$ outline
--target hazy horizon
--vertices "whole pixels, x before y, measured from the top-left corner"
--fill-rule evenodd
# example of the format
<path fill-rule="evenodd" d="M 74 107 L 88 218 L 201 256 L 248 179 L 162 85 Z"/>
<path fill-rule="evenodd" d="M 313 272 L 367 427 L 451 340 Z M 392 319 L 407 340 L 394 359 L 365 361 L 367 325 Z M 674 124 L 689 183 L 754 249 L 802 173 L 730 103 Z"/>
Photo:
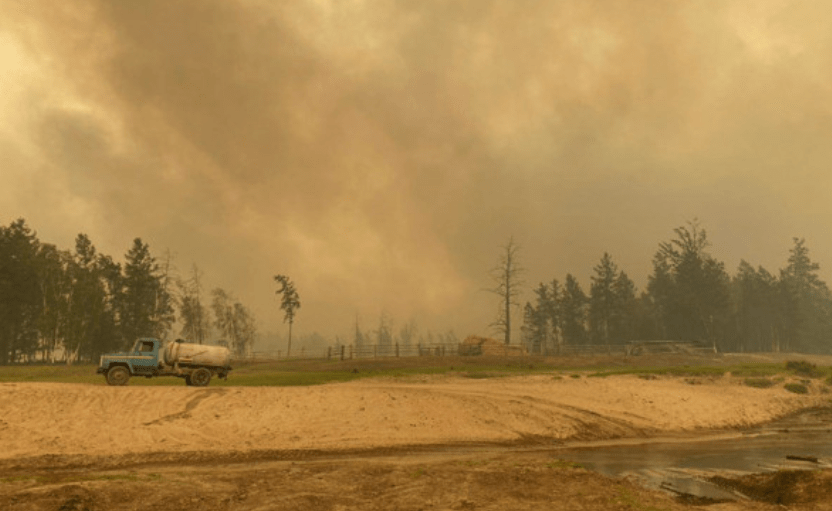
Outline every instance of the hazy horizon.
<path fill-rule="evenodd" d="M 158 259 L 169 249 L 183 274 L 195 263 L 204 271 L 205 286 L 226 288 L 253 310 L 262 331 L 283 331 L 272 275 L 282 273 L 294 279 L 302 302 L 294 327 L 297 334 L 349 335 L 357 313 L 366 329 L 374 329 L 383 310 L 400 325 L 414 316 L 423 330 L 488 335 L 498 305 L 488 275 L 510 235 L 520 244 L 528 299 L 537 283 L 574 274 L 588 292 L 589 276 L 605 251 L 643 290 L 658 243 L 673 238 L 673 229 L 697 217 L 712 243 L 711 251 L 733 276 L 741 258 L 774 272 L 785 266 L 793 237 L 804 237 L 825 281 L 832 281 L 832 241 L 825 226 L 832 217 L 832 65 L 832 12 L 824 6 L 773 1 L 674 4 L 659 2 L 338 1 L 148 1 L 139 3 L 76 0 L 59 3 L 44 1 L 0 4 L 0 224 L 23 216 L 42 241 L 72 250 L 77 233 L 87 233 L 98 250 L 121 261 L 133 238 L 141 237 Z"/>

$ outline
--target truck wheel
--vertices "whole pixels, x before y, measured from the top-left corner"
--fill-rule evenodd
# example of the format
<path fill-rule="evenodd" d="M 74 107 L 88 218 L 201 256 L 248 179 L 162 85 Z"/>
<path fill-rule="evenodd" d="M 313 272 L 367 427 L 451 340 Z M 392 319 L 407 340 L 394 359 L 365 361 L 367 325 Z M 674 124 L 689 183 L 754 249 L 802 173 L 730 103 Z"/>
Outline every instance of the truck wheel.
<path fill-rule="evenodd" d="M 212 376 L 211 370 L 204 368 L 200 368 L 193 372 L 190 376 L 191 385 L 201 387 L 208 386 Z"/>
<path fill-rule="evenodd" d="M 191 375 L 185 375 L 184 378 L 185 381 L 187 386 L 192 386 L 193 384 L 191 379 Z"/>
<path fill-rule="evenodd" d="M 108 370 L 106 377 L 107 383 L 112 386 L 123 386 L 127 384 L 130 378 L 130 374 L 127 368 L 123 366 L 117 366 Z"/>

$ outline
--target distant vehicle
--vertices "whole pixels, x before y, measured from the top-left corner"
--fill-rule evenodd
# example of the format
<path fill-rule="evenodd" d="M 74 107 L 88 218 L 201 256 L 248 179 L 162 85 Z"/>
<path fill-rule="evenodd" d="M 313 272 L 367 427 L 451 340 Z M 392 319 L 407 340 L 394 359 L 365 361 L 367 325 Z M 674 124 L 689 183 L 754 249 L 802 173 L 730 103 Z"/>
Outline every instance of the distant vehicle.
<path fill-rule="evenodd" d="M 127 384 L 131 376 L 143 376 L 148 378 L 160 376 L 176 376 L 184 379 L 189 386 L 208 386 L 212 377 L 216 376 L 226 380 L 230 365 L 231 352 L 227 347 L 203 345 L 184 342 L 180 339 L 166 343 L 154 338 L 139 338 L 134 345 L 132 351 L 102 355 L 96 374 L 103 374 L 109 385 L 122 386 Z"/>

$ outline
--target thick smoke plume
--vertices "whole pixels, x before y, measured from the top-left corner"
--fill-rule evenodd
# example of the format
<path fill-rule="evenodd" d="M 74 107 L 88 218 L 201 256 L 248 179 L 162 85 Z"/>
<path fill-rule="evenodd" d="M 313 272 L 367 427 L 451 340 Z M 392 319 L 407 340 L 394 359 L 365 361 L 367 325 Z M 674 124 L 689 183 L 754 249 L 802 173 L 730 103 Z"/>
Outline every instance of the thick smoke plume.
<path fill-rule="evenodd" d="M 371 324 L 382 310 L 403 321 L 413 315 L 434 328 L 456 328 L 459 334 L 486 333 L 497 304 L 482 290 L 502 244 L 512 235 L 520 244 L 529 283 L 573 273 L 585 280 L 605 250 L 642 286 L 656 245 L 687 220 L 698 216 L 711 235 L 715 254 L 733 270 L 741 257 L 774 270 L 783 266 L 792 236 L 805 236 L 825 271 L 832 266 L 832 244 L 824 227 L 831 217 L 832 98 L 830 13 L 824 6 L 773 1 L 727 3 L 491 1 L 167 1 L 122 2 L 79 0 L 68 2 L 8 2 L 0 7 L 0 210 L 4 224 L 23 215 L 44 240 L 69 248 L 76 233 L 87 232 L 103 252 L 123 255 L 133 237 L 143 237 L 158 254 L 169 247 L 182 269 L 198 263 L 212 284 L 229 288 L 253 306 L 264 327 L 276 328 L 280 319 L 271 276 L 289 274 L 305 300 L 298 331 L 347 332 L 357 312 Z"/>

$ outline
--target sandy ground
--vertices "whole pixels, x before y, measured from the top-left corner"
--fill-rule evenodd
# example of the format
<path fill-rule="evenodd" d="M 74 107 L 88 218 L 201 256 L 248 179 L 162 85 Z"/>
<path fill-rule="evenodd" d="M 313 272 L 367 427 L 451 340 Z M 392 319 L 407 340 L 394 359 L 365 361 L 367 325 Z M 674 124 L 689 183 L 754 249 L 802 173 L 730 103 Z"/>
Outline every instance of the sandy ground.
<path fill-rule="evenodd" d="M 709 429 L 738 428 L 767 421 L 805 407 L 830 405 L 832 394 L 822 394 L 819 382 L 809 395 L 795 395 L 778 386 L 767 389 L 750 388 L 731 378 L 663 378 L 647 381 L 634 376 L 562 378 L 545 375 L 483 379 L 421 377 L 396 380 L 372 380 L 308 387 L 191 388 L 187 387 L 120 387 L 43 383 L 0 383 L 0 459 L 32 457 L 47 454 L 111 455 L 149 452 L 356 449 L 426 444 L 451 444 L 463 442 L 509 442 L 533 439 L 586 440 L 647 436 Z"/>
<path fill-rule="evenodd" d="M 731 377 L 641 379 L 635 376 L 558 378 L 551 375 L 485 379 L 417 377 L 291 388 L 117 387 L 39 383 L 0 383 L 0 510 L 116 511 L 156 508 L 174 511 L 200 509 L 244 511 L 283 510 L 312 511 L 376 510 L 437 511 L 462 510 L 698 510 L 703 502 L 687 502 L 628 480 L 614 480 L 586 470 L 549 452 L 483 445 L 563 442 L 674 435 L 695 436 L 715 429 L 732 430 L 767 421 L 803 408 L 832 404 L 824 385 L 815 379 L 808 395 L 795 395 L 778 386 L 767 389 L 749 388 Z M 735 484 L 752 484 L 767 497 L 762 501 L 706 502 L 713 511 L 772 511 L 776 509 L 832 510 L 832 471 L 810 476 L 771 475 Z M 479 443 L 478 447 L 460 448 L 466 442 Z"/>

